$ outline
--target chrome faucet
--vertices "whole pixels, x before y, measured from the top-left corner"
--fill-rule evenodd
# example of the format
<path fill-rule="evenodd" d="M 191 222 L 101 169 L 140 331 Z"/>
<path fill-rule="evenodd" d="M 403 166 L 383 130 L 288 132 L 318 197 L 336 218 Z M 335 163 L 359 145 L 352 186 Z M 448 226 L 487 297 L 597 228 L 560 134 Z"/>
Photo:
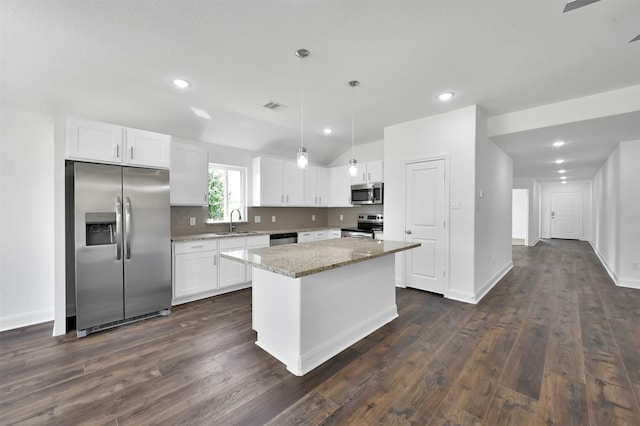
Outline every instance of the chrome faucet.
<path fill-rule="evenodd" d="M 236 224 L 235 226 L 233 223 L 233 214 L 234 212 L 238 212 L 238 220 L 240 220 L 242 219 L 241 212 L 237 209 L 235 209 L 231 211 L 230 216 L 230 233 L 233 233 L 234 229 L 239 225 Z"/>

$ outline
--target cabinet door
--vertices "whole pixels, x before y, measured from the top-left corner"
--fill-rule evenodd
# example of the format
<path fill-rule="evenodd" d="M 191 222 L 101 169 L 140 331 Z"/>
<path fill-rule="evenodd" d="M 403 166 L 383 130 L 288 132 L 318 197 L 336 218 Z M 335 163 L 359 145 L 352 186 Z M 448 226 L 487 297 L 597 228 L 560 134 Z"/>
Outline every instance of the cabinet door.
<path fill-rule="evenodd" d="M 381 160 L 379 161 L 374 161 L 366 163 L 367 179 L 368 182 L 384 182 L 383 169 L 383 161 Z"/>
<path fill-rule="evenodd" d="M 217 251 L 202 251 L 192 253 L 176 254 L 174 262 L 174 298 L 188 296 L 213 290 L 218 289 L 217 274 Z"/>
<path fill-rule="evenodd" d="M 171 205 L 183 205 L 204 206 L 208 204 L 208 156 L 207 149 L 201 146 L 173 142 L 171 149 L 170 190 L 170 201 Z"/>
<path fill-rule="evenodd" d="M 318 203 L 317 188 L 316 190 L 317 185 L 318 167 L 313 166 L 309 166 L 304 172 L 304 206 L 316 206 Z"/>
<path fill-rule="evenodd" d="M 126 128 L 126 147 L 125 164 L 135 166 L 139 166 L 166 169 L 170 169 L 171 136 L 142 130 Z"/>
<path fill-rule="evenodd" d="M 329 183 L 328 206 L 331 207 L 351 207 L 351 178 L 348 171 L 348 166 L 341 166 L 329 169 Z"/>
<path fill-rule="evenodd" d="M 367 172 L 366 163 L 358 163 L 357 166 L 357 174 L 350 178 L 350 184 L 352 185 L 361 184 L 365 184 L 367 181 Z"/>
<path fill-rule="evenodd" d="M 254 178 L 254 185 L 256 182 L 259 186 L 260 198 L 258 205 L 265 206 L 278 206 L 282 205 L 284 200 L 283 191 L 283 167 L 282 160 L 267 158 L 259 158 L 259 174 L 257 182 Z"/>
<path fill-rule="evenodd" d="M 317 170 L 316 184 L 317 206 L 328 206 L 329 179 L 328 170 L 327 168 L 319 167 Z"/>
<path fill-rule="evenodd" d="M 219 271 L 220 275 L 219 280 L 219 287 L 222 288 L 240 284 L 246 282 L 245 275 L 246 268 L 244 264 L 239 262 L 220 257 L 220 262 Z M 246 245 L 246 237 L 238 237 L 234 238 L 221 239 L 219 242 L 219 248 L 220 252 L 234 250 L 244 250 Z"/>
<path fill-rule="evenodd" d="M 304 169 L 298 169 L 296 162 L 284 161 L 284 176 L 283 185 L 284 203 L 287 205 L 296 206 L 300 206 L 304 205 Z"/>
<path fill-rule="evenodd" d="M 83 160 L 95 162 L 115 164 L 121 164 L 124 153 L 123 138 L 123 129 L 122 127 L 109 124 L 71 118 L 67 119 L 66 136 L 66 157 L 70 159 Z"/>

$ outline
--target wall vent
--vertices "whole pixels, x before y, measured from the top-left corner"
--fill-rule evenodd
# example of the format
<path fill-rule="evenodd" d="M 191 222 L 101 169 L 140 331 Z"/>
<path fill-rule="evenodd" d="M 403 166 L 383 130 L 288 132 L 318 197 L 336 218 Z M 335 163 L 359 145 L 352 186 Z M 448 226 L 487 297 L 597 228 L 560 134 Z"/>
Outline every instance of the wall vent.
<path fill-rule="evenodd" d="M 287 108 L 287 106 L 280 104 L 274 101 L 270 101 L 264 105 L 262 106 L 273 111 L 279 112 Z"/>

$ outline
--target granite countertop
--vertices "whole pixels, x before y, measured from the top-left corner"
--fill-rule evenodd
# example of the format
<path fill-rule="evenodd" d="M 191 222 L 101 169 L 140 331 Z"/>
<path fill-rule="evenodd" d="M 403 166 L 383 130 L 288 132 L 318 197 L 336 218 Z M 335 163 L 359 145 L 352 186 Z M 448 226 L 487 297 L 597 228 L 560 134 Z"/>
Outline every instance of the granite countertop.
<path fill-rule="evenodd" d="M 173 236 L 171 238 L 173 242 L 182 242 L 224 238 L 261 235 L 269 235 L 279 233 L 301 232 L 314 231 L 319 231 L 335 229 L 341 229 L 338 227 L 320 227 L 316 228 L 312 228 L 280 230 L 258 231 L 237 231 L 232 233 L 226 232 L 218 232 L 195 234 L 189 235 Z"/>
<path fill-rule="evenodd" d="M 343 238 L 339 239 L 322 240 L 305 243 L 291 244 L 255 249 L 227 251 L 221 252 L 221 256 L 228 259 L 242 262 L 251 266 L 293 278 L 297 278 L 332 269 L 419 247 L 421 243 L 408 243 L 397 241 L 383 241 L 370 239 Z"/>

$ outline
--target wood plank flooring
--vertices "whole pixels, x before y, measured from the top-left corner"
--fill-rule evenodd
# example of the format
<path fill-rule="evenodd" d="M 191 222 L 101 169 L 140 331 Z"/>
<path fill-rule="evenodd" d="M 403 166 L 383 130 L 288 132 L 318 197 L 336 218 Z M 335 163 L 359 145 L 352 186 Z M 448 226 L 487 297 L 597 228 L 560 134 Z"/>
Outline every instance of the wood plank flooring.
<path fill-rule="evenodd" d="M 170 316 L 153 319 L 77 339 L 74 333 L 51 338 L 52 323 L 48 323 L 0 333 L 0 424 L 123 425 L 159 424 L 218 425 L 570 425 L 640 425 L 640 291 L 615 287 L 587 242 L 545 239 L 533 247 L 513 246 L 514 269 L 477 305 L 464 304 L 413 289 L 396 290 L 400 317 L 301 378 L 289 374 L 284 366 L 254 344 L 255 334 L 251 329 L 251 291 L 245 290 L 177 307 Z"/>

